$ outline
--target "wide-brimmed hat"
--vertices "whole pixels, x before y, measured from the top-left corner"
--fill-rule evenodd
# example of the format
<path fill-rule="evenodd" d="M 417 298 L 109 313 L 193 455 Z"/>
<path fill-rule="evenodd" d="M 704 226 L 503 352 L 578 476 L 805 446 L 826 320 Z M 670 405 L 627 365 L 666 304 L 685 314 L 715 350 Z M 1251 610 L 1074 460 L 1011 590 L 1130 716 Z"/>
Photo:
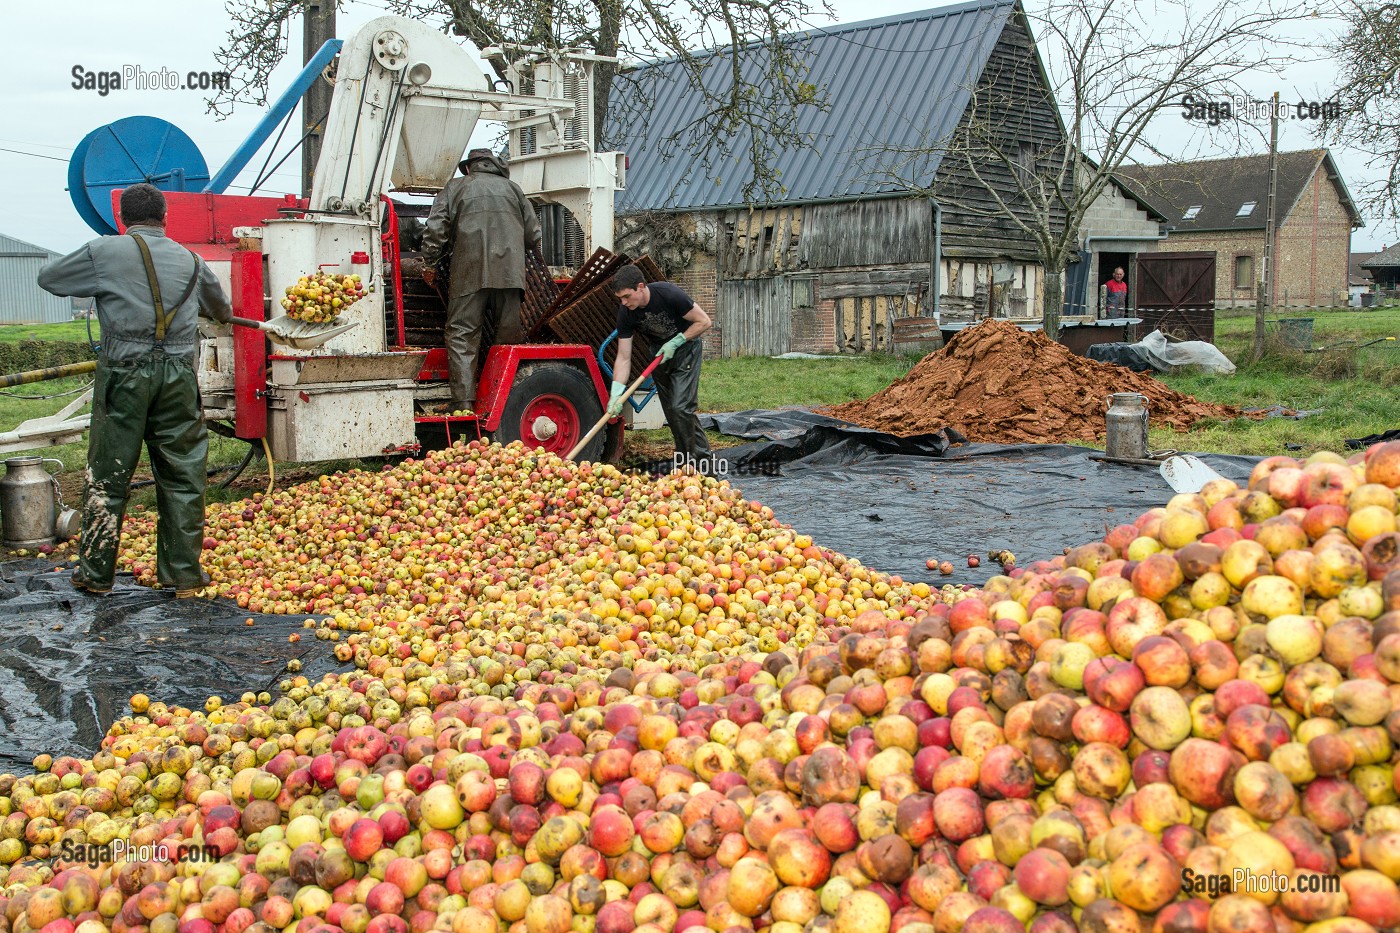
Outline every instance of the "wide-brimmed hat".
<path fill-rule="evenodd" d="M 467 155 L 459 164 L 459 170 L 466 174 L 470 163 L 478 161 L 487 161 L 503 167 L 503 160 L 488 148 L 475 148 L 468 151 Z"/>

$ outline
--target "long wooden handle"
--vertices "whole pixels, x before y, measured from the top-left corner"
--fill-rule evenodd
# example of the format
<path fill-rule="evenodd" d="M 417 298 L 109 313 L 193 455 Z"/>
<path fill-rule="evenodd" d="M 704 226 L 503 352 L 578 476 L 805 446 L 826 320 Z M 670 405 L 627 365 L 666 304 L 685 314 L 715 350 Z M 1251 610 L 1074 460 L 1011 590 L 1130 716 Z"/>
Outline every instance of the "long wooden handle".
<path fill-rule="evenodd" d="M 607 423 L 611 419 L 605 410 L 603 416 L 567 455 L 566 459 L 573 460 Z M 662 360 L 662 356 L 658 355 L 653 360 L 624 392 L 621 400 L 626 401 L 652 373 Z"/>

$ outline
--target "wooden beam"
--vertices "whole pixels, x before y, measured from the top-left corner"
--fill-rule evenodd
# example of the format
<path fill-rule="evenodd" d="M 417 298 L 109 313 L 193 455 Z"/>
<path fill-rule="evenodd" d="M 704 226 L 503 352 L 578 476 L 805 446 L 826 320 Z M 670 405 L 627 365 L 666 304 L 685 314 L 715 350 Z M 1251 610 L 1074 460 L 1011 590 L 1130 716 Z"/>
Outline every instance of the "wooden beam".
<path fill-rule="evenodd" d="M 823 297 L 832 298 L 860 298 L 889 295 L 899 295 L 908 292 L 914 283 L 909 280 L 884 284 L 844 285 L 832 286 L 823 284 L 822 291 Z"/>

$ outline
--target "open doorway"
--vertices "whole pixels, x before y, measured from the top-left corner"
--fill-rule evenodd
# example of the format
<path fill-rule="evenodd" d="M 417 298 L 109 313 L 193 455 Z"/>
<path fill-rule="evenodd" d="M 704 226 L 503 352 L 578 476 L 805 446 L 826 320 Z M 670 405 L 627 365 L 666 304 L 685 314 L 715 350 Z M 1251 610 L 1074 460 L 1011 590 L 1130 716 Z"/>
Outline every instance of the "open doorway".
<path fill-rule="evenodd" d="M 1105 252 L 1098 253 L 1098 267 L 1094 281 L 1095 293 L 1099 296 L 1098 317 L 1103 318 L 1118 316 L 1125 316 L 1132 307 L 1136 296 L 1133 278 L 1132 254 L 1125 252 Z M 1108 294 L 1107 284 L 1115 279 L 1114 272 L 1118 267 L 1124 270 L 1122 281 L 1127 284 L 1127 291 L 1121 299 L 1121 311 L 1115 309 L 1114 297 Z"/>

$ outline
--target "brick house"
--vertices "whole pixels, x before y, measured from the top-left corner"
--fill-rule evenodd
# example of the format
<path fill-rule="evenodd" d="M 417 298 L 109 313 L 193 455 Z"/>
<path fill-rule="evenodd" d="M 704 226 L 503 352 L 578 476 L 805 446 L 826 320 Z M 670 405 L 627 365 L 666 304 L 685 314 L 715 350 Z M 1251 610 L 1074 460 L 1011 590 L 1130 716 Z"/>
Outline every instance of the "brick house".
<path fill-rule="evenodd" d="M 743 188 L 753 171 L 741 137 L 707 151 L 703 160 L 676 148 L 671 140 L 704 116 L 707 101 L 691 90 L 687 68 L 673 60 L 649 63 L 614 86 L 605 139 L 629 156 L 627 186 L 617 194 L 617 249 L 633 254 L 648 253 L 714 317 L 716 325 L 706 337 L 710 354 L 747 355 L 916 348 L 939 341 L 937 322 L 993 316 L 1040 319 L 1042 274 L 1034 241 L 1007 218 L 985 215 L 995 204 L 989 185 L 1014 202 L 1015 180 L 1004 166 L 985 166 L 982 184 L 956 158 L 943 163 L 940 144 L 968 122 L 975 90 L 998 102 L 997 125 L 1006 126 L 1023 159 L 1062 147 L 1065 135 L 1020 0 L 975 0 L 948 7 L 809 31 L 792 37 L 797 57 L 810 67 L 804 79 L 822 89 L 827 107 L 800 107 L 793 118 L 813 145 L 781 151 L 774 160 L 785 190 L 774 203 L 749 203 Z M 697 56 L 706 85 L 722 93 L 732 79 L 727 53 L 713 52 Z M 931 197 L 911 197 L 910 190 L 930 191 Z"/>
<path fill-rule="evenodd" d="M 1269 155 L 1262 155 L 1121 168 L 1118 175 L 1141 199 L 1154 205 L 1168 220 L 1168 237 L 1160 249 L 1166 252 L 1215 252 L 1215 307 L 1253 306 L 1262 269 L 1269 183 Z M 1273 288 L 1275 306 L 1340 306 L 1348 300 L 1351 231 L 1364 224 L 1328 149 L 1278 153 Z"/>

